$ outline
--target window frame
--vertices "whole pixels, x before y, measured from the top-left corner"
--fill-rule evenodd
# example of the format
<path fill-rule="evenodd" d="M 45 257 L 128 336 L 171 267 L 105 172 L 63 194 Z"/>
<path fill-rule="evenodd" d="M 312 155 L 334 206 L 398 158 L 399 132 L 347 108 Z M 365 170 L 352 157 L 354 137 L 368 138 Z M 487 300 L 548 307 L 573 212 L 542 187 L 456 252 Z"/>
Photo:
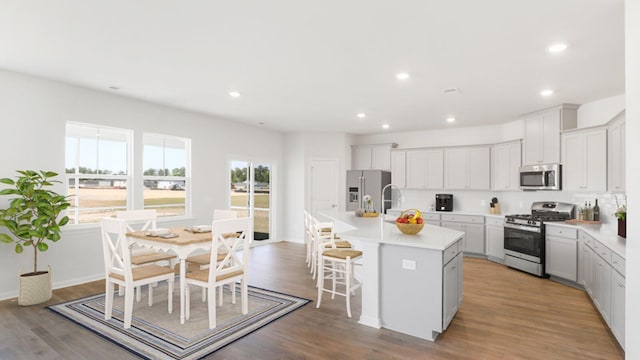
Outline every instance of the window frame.
<path fill-rule="evenodd" d="M 68 214 L 72 220 L 69 225 L 76 226 L 100 224 L 96 221 L 86 222 L 80 222 L 82 210 L 86 209 L 95 210 L 125 210 L 130 208 L 133 201 L 133 183 L 134 179 L 133 174 L 133 130 L 81 122 L 66 121 L 65 126 L 65 172 L 67 195 L 70 195 L 71 183 L 71 179 L 75 179 L 73 187 L 75 195 L 71 197 L 72 206 L 67 209 Z M 74 173 L 67 173 L 66 155 L 68 150 L 66 142 L 69 137 L 74 138 L 79 140 L 81 136 L 69 136 L 69 127 L 89 129 L 95 130 L 96 134 L 95 138 L 97 142 L 96 159 L 97 172 L 99 169 L 99 139 L 100 141 L 99 131 L 102 130 L 119 133 L 122 133 L 126 139 L 126 175 L 101 174 L 94 174 L 80 173 L 80 141 L 76 143 L 74 166 Z M 114 207 L 90 207 L 84 208 L 80 207 L 80 199 L 79 192 L 81 179 L 105 180 L 124 180 L 126 185 L 125 188 L 125 202 L 124 206 Z"/>
<path fill-rule="evenodd" d="M 171 207 L 171 205 L 145 206 L 144 202 L 145 198 L 144 194 L 145 188 L 144 184 L 147 180 L 156 181 L 184 181 L 184 192 L 185 196 L 184 207 L 184 214 L 172 216 L 159 216 L 158 219 L 173 219 L 183 217 L 192 217 L 191 186 L 191 139 L 189 138 L 172 135 L 148 132 L 143 132 L 142 137 L 141 158 L 142 156 L 141 167 L 139 173 L 141 177 L 142 185 L 142 200 L 141 209 L 153 209 L 159 207 Z M 145 136 L 154 136 L 163 138 L 162 153 L 163 151 L 163 169 L 167 169 L 165 163 L 165 155 L 166 145 L 163 143 L 169 138 L 184 143 L 185 159 L 185 173 L 184 177 L 171 175 L 143 175 L 146 168 L 144 163 L 145 151 Z"/>

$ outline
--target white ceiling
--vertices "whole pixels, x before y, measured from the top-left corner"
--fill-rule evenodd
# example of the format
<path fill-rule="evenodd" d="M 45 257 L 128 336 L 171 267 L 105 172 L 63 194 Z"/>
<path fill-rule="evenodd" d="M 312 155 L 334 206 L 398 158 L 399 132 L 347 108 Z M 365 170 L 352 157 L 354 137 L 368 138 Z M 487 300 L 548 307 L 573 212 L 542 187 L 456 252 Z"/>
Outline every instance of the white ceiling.
<path fill-rule="evenodd" d="M 624 0 L 539 0 L 535 1 L 493 0 L 329 0 L 315 1 L 293 0 L 244 1 L 116 0 L 3 0 L 0 4 L 0 68 L 41 76 L 100 90 L 201 112 L 282 131 L 334 131 L 358 134 L 498 123 L 513 120 L 520 114 L 563 103 L 584 103 L 624 92 Z M 545 48 L 558 41 L 569 43 L 569 48 L 562 54 L 549 54 Z M 399 82 L 394 76 L 403 70 L 411 74 L 409 81 Z M 555 94 L 548 98 L 540 97 L 540 90 L 554 88 Z M 444 88 L 460 88 L 460 95 L 444 95 Z M 452 114 L 458 120 L 451 126 L 444 120 Z M 230 98 L 228 91 L 239 90 L 240 98 Z M 361 111 L 368 115 L 363 121 L 355 116 Z M 391 125 L 390 130 L 381 130 L 383 122 Z M 110 85 L 122 88 L 117 92 L 109 89 Z"/>

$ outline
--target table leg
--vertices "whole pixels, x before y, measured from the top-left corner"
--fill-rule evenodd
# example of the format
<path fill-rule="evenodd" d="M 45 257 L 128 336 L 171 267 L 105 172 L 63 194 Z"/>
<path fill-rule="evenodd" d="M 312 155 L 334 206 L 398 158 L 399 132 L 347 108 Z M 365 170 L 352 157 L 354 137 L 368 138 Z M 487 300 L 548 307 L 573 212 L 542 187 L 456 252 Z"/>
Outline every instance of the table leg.
<path fill-rule="evenodd" d="M 180 261 L 180 323 L 184 325 L 185 319 L 185 295 L 186 263 L 185 258 L 181 258 Z"/>

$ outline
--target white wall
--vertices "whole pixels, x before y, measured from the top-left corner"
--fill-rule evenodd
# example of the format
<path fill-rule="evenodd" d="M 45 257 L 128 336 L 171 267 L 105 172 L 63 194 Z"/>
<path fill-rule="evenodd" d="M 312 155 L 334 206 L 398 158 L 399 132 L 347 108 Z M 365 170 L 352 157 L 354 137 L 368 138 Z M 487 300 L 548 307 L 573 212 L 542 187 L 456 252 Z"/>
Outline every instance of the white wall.
<path fill-rule="evenodd" d="M 287 193 L 290 198 L 287 201 L 286 240 L 296 242 L 304 242 L 304 230 L 302 218 L 303 210 L 310 208 L 309 200 L 309 164 L 311 160 L 318 160 L 333 159 L 337 160 L 339 165 L 338 172 L 339 179 L 338 184 L 338 205 L 340 209 L 345 209 L 346 187 L 346 171 L 350 166 L 349 136 L 343 133 L 319 133 L 298 132 L 286 134 L 285 150 L 287 162 Z"/>
<path fill-rule="evenodd" d="M 625 95 L 621 94 L 584 104 L 579 107 L 577 112 L 578 122 L 577 127 L 581 128 L 602 125 L 612 119 L 622 111 L 625 109 Z"/>
<path fill-rule="evenodd" d="M 194 224 L 210 222 L 213 208 L 227 208 L 229 185 L 227 162 L 227 154 L 270 160 L 277 169 L 284 169 L 283 159 L 284 137 L 282 133 L 263 129 L 123 97 L 5 71 L 0 71 L 0 120 L 3 130 L 0 151 L 3 155 L 0 165 L 0 177 L 13 177 L 16 169 L 45 169 L 64 174 L 65 144 L 65 121 L 73 121 L 133 129 L 137 140 L 144 131 L 192 138 L 192 181 L 193 219 L 187 220 Z M 104 272 L 101 246 L 98 229 L 73 230 L 71 226 L 66 226 L 62 239 L 39 257 L 41 266 L 52 265 L 54 288 L 102 277 Z M 17 292 L 17 274 L 31 269 L 31 254 L 15 255 L 11 246 L 0 243 L 0 261 L 3 270 L 0 274 L 0 299 L 15 296 Z M 275 201 L 277 228 L 282 228 L 283 212 L 282 195 Z M 274 187 L 284 191 L 284 177 L 276 174 Z M 0 199 L 0 206 L 6 205 L 6 199 Z M 65 187 L 58 187 L 57 191 L 65 193 Z M 139 149 L 139 140 L 135 147 Z"/>
<path fill-rule="evenodd" d="M 627 153 L 626 178 L 628 201 L 628 211 L 631 215 L 632 220 L 627 223 L 626 275 L 626 359 L 640 359 L 640 306 L 640 256 L 640 222 L 636 218 L 640 212 L 640 169 L 634 155 L 640 153 L 640 144 L 637 139 L 640 132 L 640 66 L 640 21 L 640 2 L 636 0 L 627 0 L 625 4 L 626 62 L 626 115 Z"/>
<path fill-rule="evenodd" d="M 285 210 L 284 235 L 284 239 L 294 242 L 304 242 L 304 234 L 303 211 L 305 207 L 304 192 L 305 194 L 305 167 L 304 154 L 305 146 L 303 136 L 299 133 L 287 133 L 285 136 L 285 156 L 286 170 L 285 189 L 286 193 Z"/>

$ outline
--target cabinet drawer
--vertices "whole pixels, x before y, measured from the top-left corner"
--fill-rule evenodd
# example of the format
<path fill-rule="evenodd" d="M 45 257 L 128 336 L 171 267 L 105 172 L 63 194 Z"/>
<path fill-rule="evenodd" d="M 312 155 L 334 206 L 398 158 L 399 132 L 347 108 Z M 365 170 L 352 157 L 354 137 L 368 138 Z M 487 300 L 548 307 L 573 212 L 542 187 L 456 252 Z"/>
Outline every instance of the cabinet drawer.
<path fill-rule="evenodd" d="M 593 248 L 594 251 L 608 263 L 611 264 L 611 252 L 608 248 L 597 241 L 594 241 Z"/>
<path fill-rule="evenodd" d="M 582 231 L 580 233 L 580 239 L 584 242 L 590 247 L 593 248 L 595 240 L 589 235 L 586 232 Z"/>
<path fill-rule="evenodd" d="M 504 220 L 503 218 L 487 217 L 486 218 L 486 223 L 487 225 L 502 226 L 504 225 Z"/>
<path fill-rule="evenodd" d="M 574 239 L 577 239 L 577 229 L 573 229 L 564 227 L 550 226 L 547 225 L 545 228 L 545 231 L 547 235 L 557 236 L 562 237 Z"/>
<path fill-rule="evenodd" d="M 460 241 L 457 241 L 457 242 L 451 245 L 446 249 L 445 250 L 443 254 L 443 264 L 447 264 L 450 260 L 454 258 L 460 250 Z"/>
<path fill-rule="evenodd" d="M 616 270 L 625 277 L 625 259 L 623 258 L 619 255 L 613 252 L 611 254 L 611 264 L 614 268 Z"/>
<path fill-rule="evenodd" d="M 445 214 L 441 214 L 441 220 L 444 221 L 456 222 L 469 223 L 473 223 L 484 224 L 484 216 L 468 215 Z"/>
<path fill-rule="evenodd" d="M 440 214 L 432 213 L 422 213 L 422 216 L 424 220 L 439 221 L 440 219 Z"/>

